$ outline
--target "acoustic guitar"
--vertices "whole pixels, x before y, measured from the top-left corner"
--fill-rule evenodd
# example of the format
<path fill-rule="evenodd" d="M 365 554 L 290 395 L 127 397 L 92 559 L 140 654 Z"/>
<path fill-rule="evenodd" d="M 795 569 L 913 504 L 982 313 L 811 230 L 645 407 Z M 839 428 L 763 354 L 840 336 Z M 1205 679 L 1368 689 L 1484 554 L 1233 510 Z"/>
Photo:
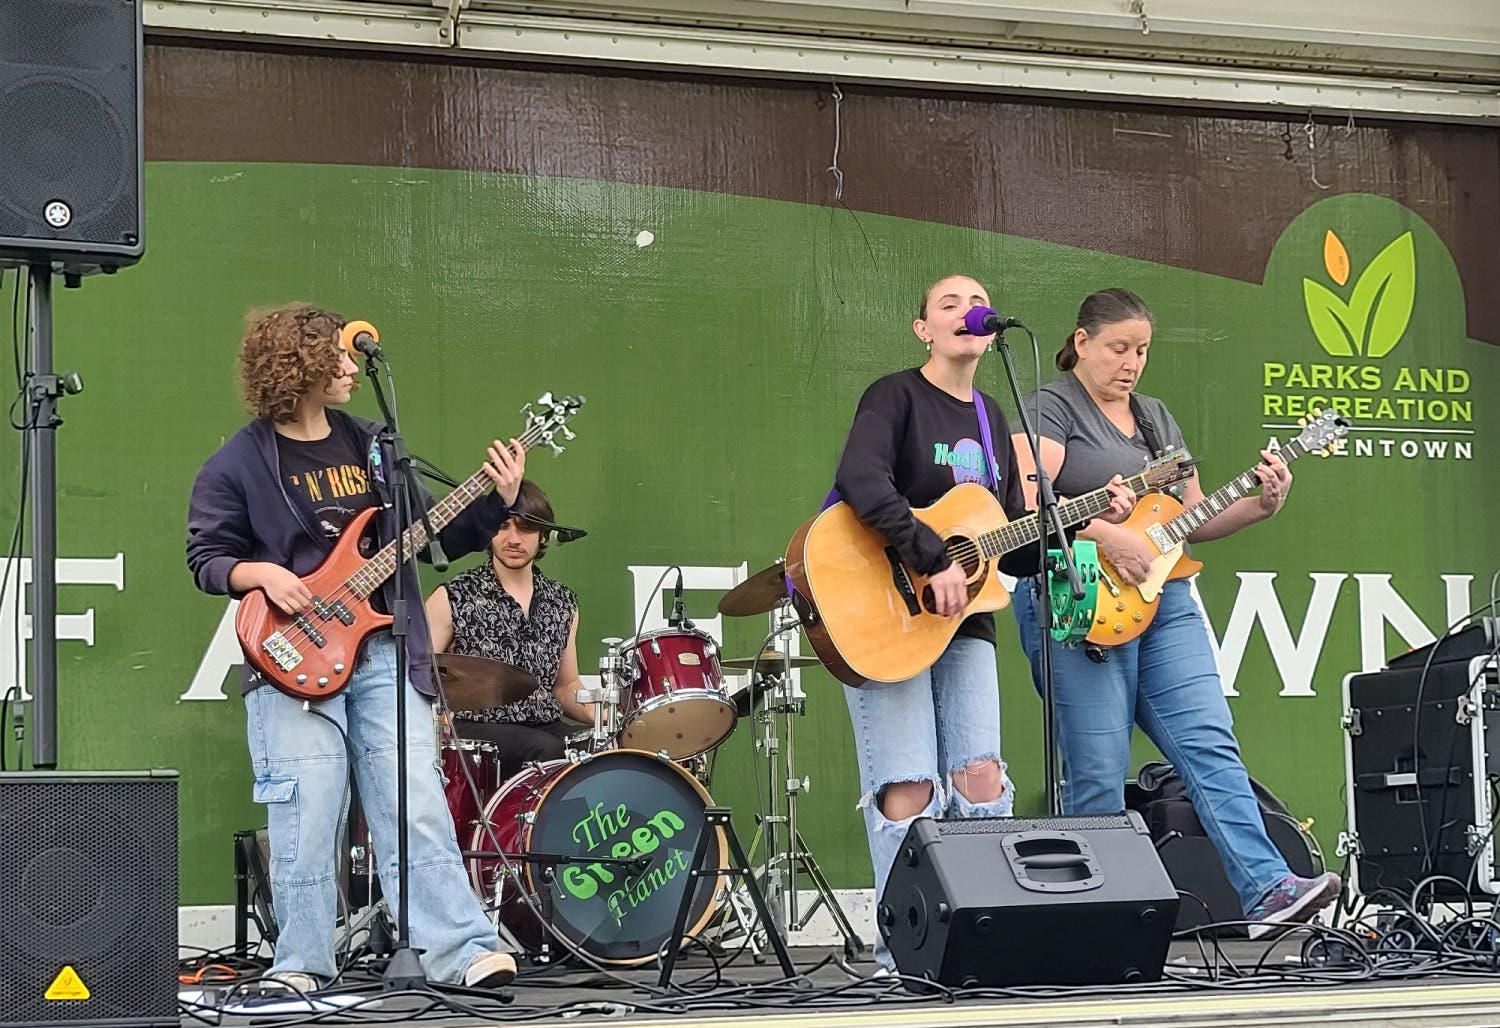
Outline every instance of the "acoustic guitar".
<path fill-rule="evenodd" d="M 908 566 L 879 533 L 865 525 L 845 502 L 836 503 L 804 523 L 793 536 L 785 554 L 785 572 L 793 588 L 792 601 L 817 656 L 834 677 L 848 685 L 905 680 L 930 667 L 944 652 L 964 618 L 973 613 L 998 610 L 1009 604 L 1009 594 L 999 580 L 996 564 L 1001 555 L 1039 541 L 1039 521 L 1035 514 L 1010 522 L 995 494 L 979 483 L 958 484 L 932 505 L 912 512 L 943 539 L 950 558 L 965 569 L 969 601 L 960 617 L 936 615 L 929 578 Z M 1126 486 L 1139 496 L 1190 477 L 1194 461 L 1183 449 L 1152 461 L 1144 471 L 1126 480 Z M 1058 505 L 1064 526 L 1078 525 L 1110 509 L 1110 492 L 1102 488 Z"/>

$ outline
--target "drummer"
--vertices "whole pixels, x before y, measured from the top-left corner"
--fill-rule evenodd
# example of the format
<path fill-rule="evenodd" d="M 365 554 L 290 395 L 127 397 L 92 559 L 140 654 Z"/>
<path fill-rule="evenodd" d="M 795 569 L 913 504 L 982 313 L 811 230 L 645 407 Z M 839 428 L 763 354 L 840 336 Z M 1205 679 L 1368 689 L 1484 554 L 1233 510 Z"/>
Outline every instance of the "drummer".
<path fill-rule="evenodd" d="M 434 591 L 425 604 L 434 651 L 485 657 L 514 665 L 532 674 L 540 685 L 530 694 L 490 709 L 453 711 L 459 736 L 491 742 L 499 749 L 502 775 L 508 779 L 526 763 L 562 758 L 567 735 L 575 729 L 563 717 L 592 724 L 593 707 L 574 698 L 581 684 L 575 646 L 579 619 L 576 593 L 541 572 L 537 565 L 548 549 L 543 532 L 555 526 L 553 509 L 543 490 L 530 480 L 523 480 L 511 514 L 490 541 L 488 562 L 452 578 Z"/>

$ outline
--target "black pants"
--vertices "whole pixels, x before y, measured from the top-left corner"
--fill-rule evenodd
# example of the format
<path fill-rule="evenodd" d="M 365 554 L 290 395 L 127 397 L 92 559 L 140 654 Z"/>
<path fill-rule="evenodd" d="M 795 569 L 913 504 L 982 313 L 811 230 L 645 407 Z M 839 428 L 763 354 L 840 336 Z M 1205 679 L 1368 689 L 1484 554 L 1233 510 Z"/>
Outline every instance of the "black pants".
<path fill-rule="evenodd" d="M 564 755 L 566 737 L 577 729 L 561 719 L 538 725 L 474 721 L 455 718 L 454 727 L 459 737 L 489 742 L 497 746 L 500 757 L 502 782 L 519 772 L 524 764 L 561 759 Z"/>

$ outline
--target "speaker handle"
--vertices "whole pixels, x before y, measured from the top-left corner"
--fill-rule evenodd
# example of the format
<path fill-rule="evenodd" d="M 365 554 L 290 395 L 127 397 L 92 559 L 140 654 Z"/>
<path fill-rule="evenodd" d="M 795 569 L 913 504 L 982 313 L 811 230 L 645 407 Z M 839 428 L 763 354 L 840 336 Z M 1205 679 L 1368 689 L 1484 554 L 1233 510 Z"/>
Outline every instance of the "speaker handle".
<path fill-rule="evenodd" d="M 1070 854 L 1058 853 L 1056 854 L 1039 854 L 1020 857 L 1017 863 L 1029 869 L 1057 869 L 1078 866 L 1087 866 L 1089 862 L 1088 858 L 1081 854 L 1076 853 Z"/>
<path fill-rule="evenodd" d="M 1027 890 L 1045 893 L 1079 892 L 1099 888 L 1104 882 L 1103 872 L 1087 839 L 1076 832 L 1034 831 L 1008 835 L 1002 841 L 1002 848 L 1018 885 Z M 1074 869 L 1080 873 L 1062 880 L 1045 872 Z"/>

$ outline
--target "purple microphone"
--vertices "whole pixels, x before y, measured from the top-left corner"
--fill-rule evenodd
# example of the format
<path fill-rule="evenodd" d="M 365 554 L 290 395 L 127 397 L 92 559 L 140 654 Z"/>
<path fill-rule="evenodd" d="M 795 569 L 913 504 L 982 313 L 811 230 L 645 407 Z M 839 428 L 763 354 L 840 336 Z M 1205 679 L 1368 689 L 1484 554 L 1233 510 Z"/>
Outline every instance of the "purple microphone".
<path fill-rule="evenodd" d="M 1019 321 L 1011 317 L 999 315 L 993 308 L 982 306 L 975 306 L 966 313 L 964 320 L 965 327 L 968 333 L 977 336 L 988 336 L 1020 325 Z"/>

